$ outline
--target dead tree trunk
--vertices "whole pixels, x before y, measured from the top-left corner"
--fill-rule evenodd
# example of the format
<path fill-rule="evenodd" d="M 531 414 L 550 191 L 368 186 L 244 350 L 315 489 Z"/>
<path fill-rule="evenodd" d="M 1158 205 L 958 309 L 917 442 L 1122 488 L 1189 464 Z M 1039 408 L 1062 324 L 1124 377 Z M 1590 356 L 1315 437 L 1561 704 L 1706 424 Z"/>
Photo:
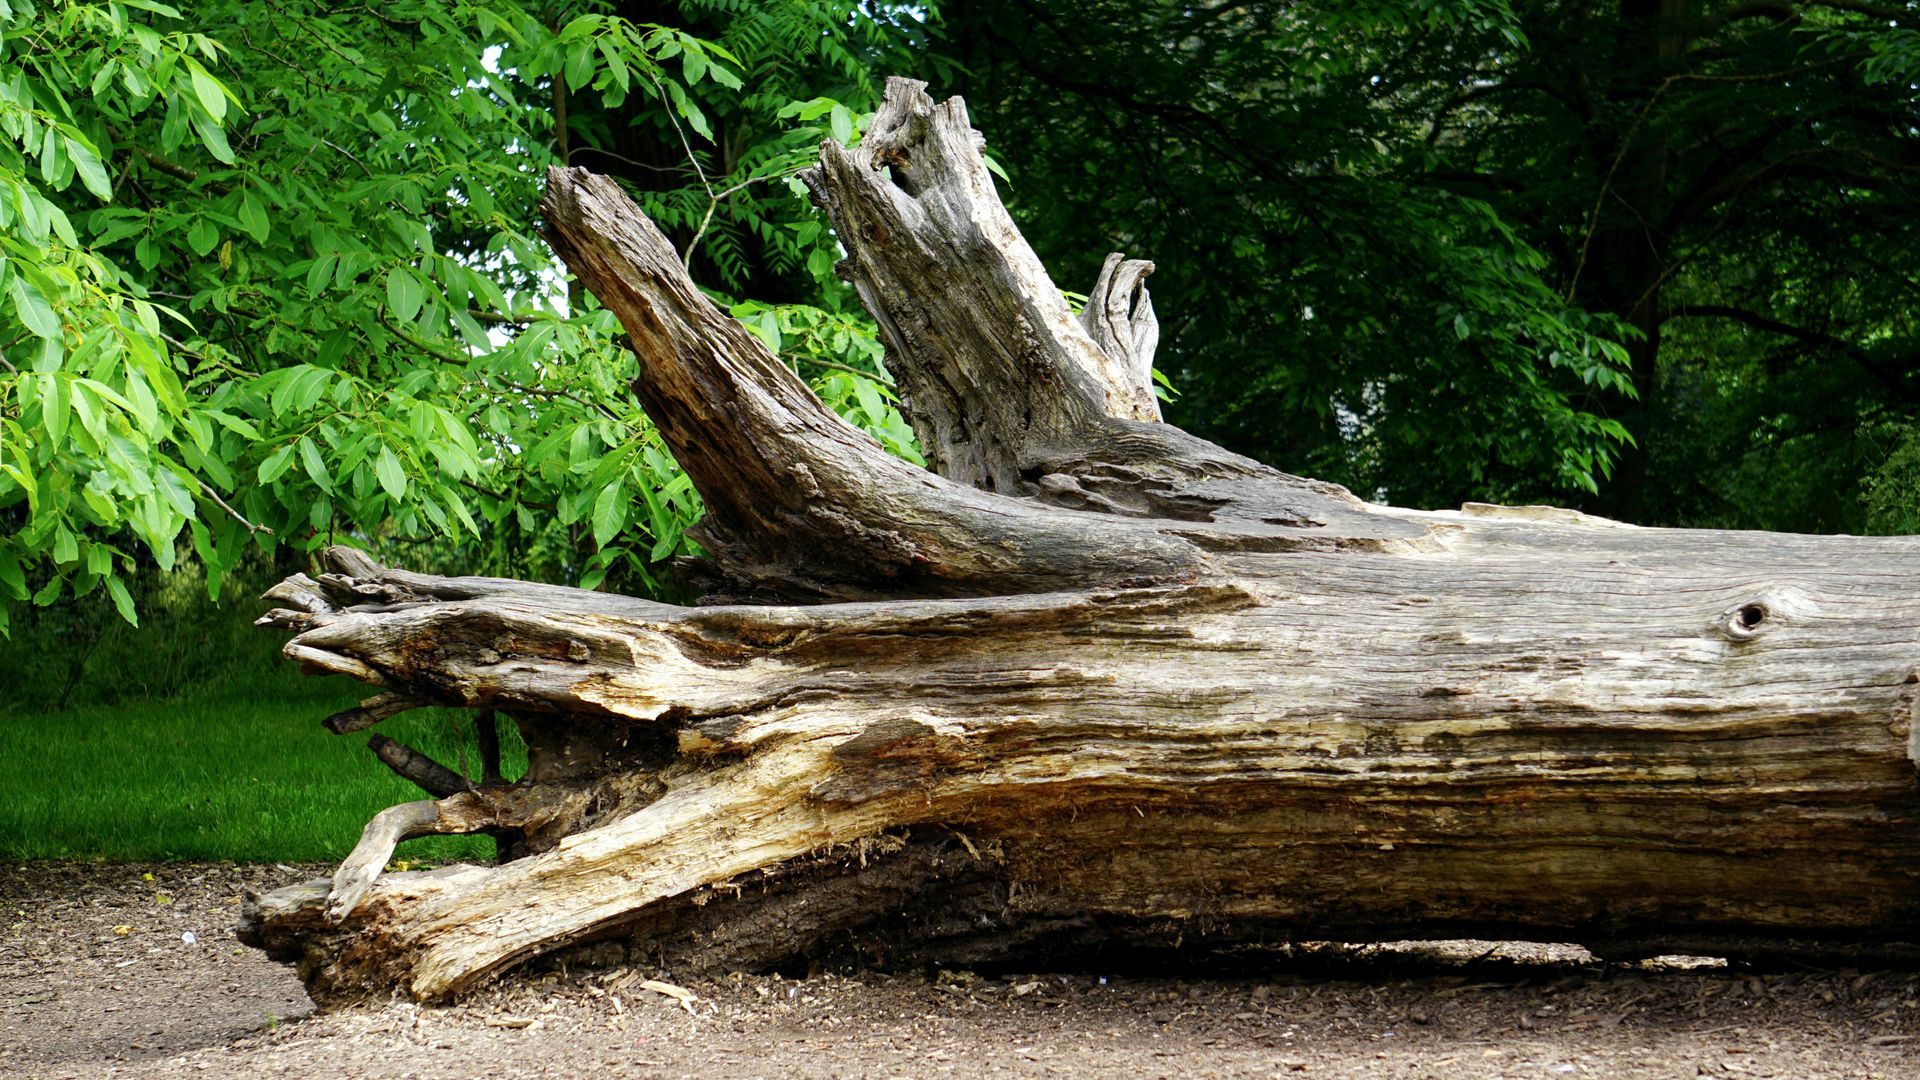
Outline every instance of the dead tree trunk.
<path fill-rule="evenodd" d="M 728 604 L 691 608 L 515 581 L 413 575 L 336 548 L 318 579 L 290 578 L 265 622 L 296 631 L 287 656 L 382 688 L 329 726 L 351 732 L 421 703 L 497 711 L 518 723 L 530 750 L 526 777 L 470 783 L 390 741 L 380 757 L 436 797 L 381 813 L 334 879 L 260 897 L 245 912 L 247 940 L 299 965 L 316 997 L 398 990 L 442 998 L 532 956 L 581 947 L 685 969 L 786 966 L 835 954 L 877 963 L 1038 961 L 1099 948 L 1472 934 L 1546 937 L 1618 952 L 1685 944 L 1724 951 L 1909 939 L 1920 919 L 1920 810 L 1913 725 L 1920 657 L 1920 541 L 1641 529 L 1553 509 L 1479 506 L 1428 514 L 1365 504 L 1338 487 L 1283 474 L 1159 423 L 1148 379 L 1155 331 L 1141 263 L 1110 259 L 1082 316 L 1072 313 L 1000 205 L 958 98 L 935 106 L 919 84 L 895 79 L 870 134 L 855 150 L 828 143 L 808 181 L 851 255 L 840 267 L 878 320 L 932 472 L 900 462 L 826 410 L 786 366 L 694 289 L 667 242 L 612 183 L 579 170 L 554 170 L 544 206 L 553 244 L 630 332 L 640 363 L 635 389 L 707 500 L 701 536 Z M 505 836 L 515 858 L 498 867 L 381 874 L 396 841 L 415 834 L 479 831 Z"/>

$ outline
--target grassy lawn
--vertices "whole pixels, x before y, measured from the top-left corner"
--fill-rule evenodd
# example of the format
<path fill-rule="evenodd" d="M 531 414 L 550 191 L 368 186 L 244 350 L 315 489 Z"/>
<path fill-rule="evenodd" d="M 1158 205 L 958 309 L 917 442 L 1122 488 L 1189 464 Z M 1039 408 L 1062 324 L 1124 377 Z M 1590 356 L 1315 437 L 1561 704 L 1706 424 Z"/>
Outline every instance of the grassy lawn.
<path fill-rule="evenodd" d="M 171 702 L 132 701 L 54 711 L 0 711 L 0 858 L 206 859 L 267 862 L 341 859 L 351 848 L 368 818 L 386 806 L 426 796 L 392 774 L 365 748 L 365 735 L 333 736 L 320 726 L 319 719 L 365 695 L 368 689 L 338 678 L 304 678 L 279 662 L 246 680 Z M 469 773 L 478 769 L 468 713 L 424 709 L 387 721 L 377 729 L 457 769 L 463 741 Z M 483 836 L 410 840 L 396 853 L 403 859 L 490 859 L 493 843 Z M 524 752 L 510 726 L 502 723 L 509 777 L 524 769 Z"/>

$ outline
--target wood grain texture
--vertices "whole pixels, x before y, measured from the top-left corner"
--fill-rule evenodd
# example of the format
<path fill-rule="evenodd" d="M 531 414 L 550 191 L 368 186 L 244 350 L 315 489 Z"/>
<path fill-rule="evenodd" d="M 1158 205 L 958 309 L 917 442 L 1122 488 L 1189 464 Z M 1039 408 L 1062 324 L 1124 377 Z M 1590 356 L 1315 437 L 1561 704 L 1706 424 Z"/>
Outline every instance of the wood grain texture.
<path fill-rule="evenodd" d="M 612 184 L 574 169 L 552 174 L 546 216 L 557 248 L 629 329 L 641 367 L 636 389 L 711 508 L 706 541 L 740 602 L 689 608 L 510 580 L 412 575 L 341 548 L 269 593 L 292 660 L 386 690 L 335 727 L 362 727 L 416 701 L 496 711 L 521 727 L 530 768 L 378 819 L 340 879 L 258 897 L 246 907 L 245 938 L 298 965 L 318 998 L 389 992 L 441 998 L 541 954 L 590 948 L 678 970 L 792 965 L 831 956 L 881 963 L 1043 961 L 1105 947 L 1474 934 L 1575 940 L 1618 955 L 1682 942 L 1732 953 L 1911 940 L 1919 929 L 1920 540 L 1643 529 L 1538 506 L 1403 512 L 1245 460 L 1143 416 L 1134 397 L 1152 338 L 1137 264 L 1109 260 L 1092 332 L 1067 309 L 998 203 L 958 101 L 933 106 L 918 85 L 895 80 L 868 140 L 852 151 L 829 145 L 810 184 L 830 209 L 940 475 L 903 465 L 821 407 L 786 367 L 692 288 L 670 248 Z M 378 875 L 399 835 L 469 828 L 509 838 L 503 866 Z"/>

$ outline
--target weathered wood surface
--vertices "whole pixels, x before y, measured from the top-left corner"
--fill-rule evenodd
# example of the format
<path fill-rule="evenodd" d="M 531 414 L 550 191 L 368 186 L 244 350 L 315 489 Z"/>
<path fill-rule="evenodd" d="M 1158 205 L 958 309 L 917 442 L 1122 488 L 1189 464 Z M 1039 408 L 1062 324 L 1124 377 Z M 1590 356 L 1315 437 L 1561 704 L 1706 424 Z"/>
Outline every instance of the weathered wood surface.
<path fill-rule="evenodd" d="M 873 963 L 1034 961 L 1117 945 L 1164 946 L 1283 937 L 1535 936 L 1623 952 L 1683 942 L 1730 951 L 1910 940 L 1920 928 L 1920 810 L 1913 720 L 1920 683 L 1920 541 L 1639 529 L 1546 508 L 1395 511 L 1237 457 L 1156 421 L 1146 380 L 1154 336 L 1141 265 L 1110 258 L 1087 314 L 1075 319 L 998 203 L 958 99 L 935 106 L 916 84 L 895 80 L 867 140 L 851 151 L 829 144 L 810 183 L 851 253 L 843 268 L 878 319 L 934 473 L 903 465 L 825 410 L 785 366 L 691 287 L 669 245 L 608 180 L 556 169 L 545 208 L 556 248 L 629 330 L 640 363 L 636 389 L 710 506 L 703 538 L 731 603 L 695 608 L 510 581 L 412 575 L 336 549 L 323 574 L 277 586 L 271 623 L 296 631 L 288 656 L 384 690 L 330 726 L 356 731 L 418 701 L 497 711 L 517 721 L 530 746 L 530 774 L 510 785 L 493 775 L 377 818 L 333 882 L 279 891 L 248 906 L 247 939 L 299 964 L 317 997 L 386 991 L 441 998 L 531 956 L 593 942 L 620 957 L 689 969 L 791 965 L 833 954 Z M 491 831 L 516 858 L 497 867 L 380 875 L 398 838 L 429 831 Z"/>

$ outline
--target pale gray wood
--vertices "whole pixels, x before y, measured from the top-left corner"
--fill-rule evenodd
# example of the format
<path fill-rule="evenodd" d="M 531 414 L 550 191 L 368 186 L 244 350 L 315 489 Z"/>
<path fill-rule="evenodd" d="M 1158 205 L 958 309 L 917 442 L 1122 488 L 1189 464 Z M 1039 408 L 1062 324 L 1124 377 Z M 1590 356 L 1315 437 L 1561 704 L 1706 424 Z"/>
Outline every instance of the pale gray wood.
<path fill-rule="evenodd" d="M 392 806 L 375 815 L 365 827 L 358 843 L 336 870 L 325 900 L 325 914 L 328 921 L 338 923 L 350 916 L 381 873 L 401 840 L 441 832 L 437 803 L 431 799 Z"/>
<path fill-rule="evenodd" d="M 554 171 L 545 210 L 557 249 L 629 329 L 642 370 L 636 389 L 711 508 L 704 536 L 725 591 L 756 601 L 689 608 L 508 580 L 411 575 L 341 548 L 270 593 L 293 660 L 437 704 L 504 711 L 529 743 L 529 775 L 511 786 L 493 777 L 436 805 L 436 825 L 502 834 L 513 859 L 494 869 L 369 876 L 402 828 L 371 829 L 345 890 L 299 887 L 248 904 L 245 938 L 298 965 L 316 996 L 452 995 L 530 957 L 595 941 L 652 963 L 778 966 L 866 940 L 899 961 L 1041 960 L 1104 944 L 1481 934 L 1580 941 L 1617 954 L 1680 941 L 1734 953 L 1910 940 L 1920 929 L 1920 743 L 1920 540 L 1641 529 L 1550 508 L 1470 505 L 1454 512 L 1396 511 L 1247 460 L 1127 411 L 1145 338 L 1139 272 L 1110 261 L 1096 335 L 1074 318 L 999 205 L 958 99 L 939 105 L 898 79 L 860 148 L 827 147 L 811 185 L 830 210 L 941 476 L 907 467 L 828 413 L 781 362 L 695 290 L 669 246 L 612 183 L 577 170 Z"/>
<path fill-rule="evenodd" d="M 1153 361 L 1159 338 L 1159 325 L 1145 281 L 1155 265 L 1147 260 L 1127 260 L 1121 252 L 1109 254 L 1081 312 L 1081 324 L 1104 355 L 1113 361 L 1114 369 L 1106 376 L 1108 414 L 1143 421 L 1158 421 L 1162 419 L 1153 379 Z"/>
<path fill-rule="evenodd" d="M 950 824 L 992 848 L 1030 910 L 1138 918 L 1280 920 L 1297 933 L 1353 936 L 1494 931 L 1605 943 L 1659 932 L 1843 938 L 1911 934 L 1920 904 L 1912 730 L 1920 617 L 1916 542 L 1659 531 L 1482 511 L 1429 516 L 1445 538 L 1429 551 L 1238 555 L 1204 583 L 1077 593 L 796 607 L 711 607 L 644 622 L 477 598 L 340 616 L 298 640 L 391 672 L 424 640 L 450 646 L 434 677 L 468 695 L 453 703 L 565 714 L 569 726 L 673 731 L 677 747 L 660 801 L 544 855 L 416 897 L 404 874 L 381 882 L 409 921 L 376 928 L 387 957 L 410 956 L 412 991 L 435 997 L 522 955 L 530 939 L 587 935 L 688 889 L 899 826 Z M 520 648 L 479 662 L 468 644 L 483 632 Z"/>

